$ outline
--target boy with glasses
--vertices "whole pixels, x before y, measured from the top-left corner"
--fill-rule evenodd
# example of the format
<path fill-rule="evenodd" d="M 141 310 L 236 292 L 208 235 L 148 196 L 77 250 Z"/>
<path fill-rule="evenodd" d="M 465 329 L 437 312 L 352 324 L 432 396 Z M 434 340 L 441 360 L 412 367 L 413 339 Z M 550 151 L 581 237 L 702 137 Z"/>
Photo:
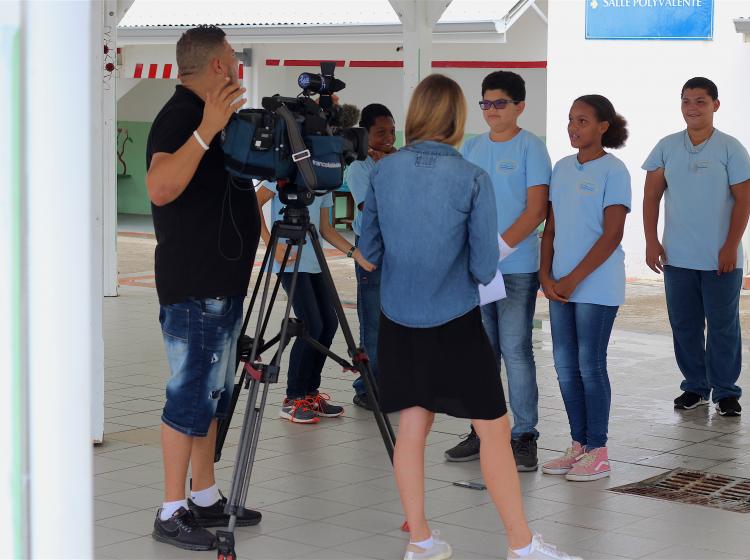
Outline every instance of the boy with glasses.
<path fill-rule="evenodd" d="M 499 269 L 503 275 L 507 294 L 505 299 L 481 307 L 483 325 L 499 360 L 505 361 L 508 383 L 510 405 L 514 420 L 511 442 L 518 471 L 534 471 L 538 468 L 537 451 L 538 393 L 535 364 L 532 349 L 532 328 L 539 282 L 539 243 L 537 228 L 546 216 L 548 203 L 548 188 L 551 172 L 551 163 L 545 144 L 536 136 L 518 126 L 517 122 L 525 107 L 525 81 L 517 73 L 498 71 L 488 75 L 482 82 L 482 98 L 479 105 L 490 130 L 465 142 L 461 150 L 463 157 L 486 171 L 491 177 L 495 193 L 500 249 Z M 463 441 L 445 453 L 447 461 L 469 461 L 479 458 L 480 441 L 473 428 Z"/>

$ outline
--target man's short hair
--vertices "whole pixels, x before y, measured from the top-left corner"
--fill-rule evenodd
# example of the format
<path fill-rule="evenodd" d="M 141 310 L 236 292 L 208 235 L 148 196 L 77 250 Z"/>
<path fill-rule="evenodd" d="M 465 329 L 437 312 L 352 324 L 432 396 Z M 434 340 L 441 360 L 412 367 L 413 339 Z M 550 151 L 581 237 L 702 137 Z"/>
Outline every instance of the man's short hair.
<path fill-rule="evenodd" d="M 681 96 L 683 95 L 686 89 L 704 89 L 714 101 L 718 99 L 718 89 L 715 83 L 709 79 L 704 77 L 693 77 L 684 84 L 681 92 Z"/>
<path fill-rule="evenodd" d="M 518 102 L 525 101 L 526 95 L 525 83 L 522 77 L 516 73 L 508 71 L 496 71 L 486 76 L 482 83 L 482 96 L 488 90 L 503 90 L 510 96 L 512 100 Z"/>
<path fill-rule="evenodd" d="M 200 25 L 184 32 L 178 41 L 176 47 L 176 57 L 179 76 L 185 76 L 198 73 L 203 70 L 210 61 L 216 54 L 217 49 L 222 48 L 225 38 L 225 32 L 217 26 L 211 25 Z"/>

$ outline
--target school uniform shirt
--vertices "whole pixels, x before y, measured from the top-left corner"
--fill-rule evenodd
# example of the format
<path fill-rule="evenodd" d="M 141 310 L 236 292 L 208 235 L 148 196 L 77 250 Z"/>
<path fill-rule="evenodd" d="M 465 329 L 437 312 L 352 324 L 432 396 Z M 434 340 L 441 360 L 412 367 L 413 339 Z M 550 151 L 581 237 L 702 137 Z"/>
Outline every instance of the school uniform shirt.
<path fill-rule="evenodd" d="M 555 224 L 554 253 L 552 271 L 554 279 L 558 280 L 568 275 L 583 259 L 604 232 L 604 209 L 612 205 L 622 205 L 631 210 L 631 184 L 629 172 L 623 162 L 611 154 L 607 154 L 597 159 L 583 164 L 578 163 L 577 155 L 571 155 L 560 160 L 553 169 L 550 187 L 550 200 L 553 208 Z M 625 297 L 625 273 L 623 248 L 619 245 L 611 256 L 580 283 L 568 300 L 572 302 L 616 306 L 623 305 Z"/>
<path fill-rule="evenodd" d="M 539 185 L 549 185 L 551 172 L 551 162 L 545 145 L 542 140 L 526 130 L 521 130 L 514 138 L 504 142 L 496 142 L 491 140 L 488 133 L 473 137 L 465 142 L 460 151 L 464 158 L 483 169 L 490 175 L 495 193 L 496 208 L 498 220 L 498 233 L 502 235 L 519 217 L 527 208 L 527 188 Z M 500 262 L 498 268 L 504 274 L 539 272 L 539 238 L 536 230 L 516 246 L 517 250 Z"/>
<path fill-rule="evenodd" d="M 659 141 L 642 166 L 645 171 L 653 171 L 663 167 L 667 186 L 665 193 L 665 213 L 663 242 L 668 266 L 698 270 L 718 270 L 718 253 L 727 239 L 734 202 L 730 187 L 750 179 L 750 158 L 747 151 L 738 140 L 716 129 L 705 142 L 694 147 L 686 130 L 668 136 Z M 743 248 L 740 242 L 737 252 L 737 268 L 743 268 Z"/>
<path fill-rule="evenodd" d="M 357 160 L 352 162 L 346 169 L 345 181 L 351 193 L 355 203 L 355 215 L 352 226 L 353 231 L 357 236 L 361 235 L 361 230 L 362 214 L 359 209 L 359 205 L 365 202 L 369 186 L 369 180 L 370 174 L 376 163 L 372 157 L 368 156 L 364 161 Z"/>
<path fill-rule="evenodd" d="M 308 233 L 307 241 L 302 250 L 299 267 L 299 272 L 312 273 L 320 273 L 321 271 Z M 333 201 L 332 194 L 329 192 L 320 198 L 316 196 L 314 201 L 308 208 L 311 222 L 316 228 L 320 233 L 320 214 L 321 208 L 329 208 L 333 207 Z M 266 182 L 262 185 L 276 194 L 272 200 L 271 219 L 274 221 L 282 219 L 280 212 L 286 205 L 281 202 L 275 182 Z M 293 260 L 285 268 L 284 272 L 293 272 L 295 263 Z M 273 272 L 277 274 L 280 270 L 280 264 L 274 260 L 273 265 Z M 299 252 L 299 247 L 292 249 L 292 253 Z M 286 243 L 282 238 L 281 242 Z"/>

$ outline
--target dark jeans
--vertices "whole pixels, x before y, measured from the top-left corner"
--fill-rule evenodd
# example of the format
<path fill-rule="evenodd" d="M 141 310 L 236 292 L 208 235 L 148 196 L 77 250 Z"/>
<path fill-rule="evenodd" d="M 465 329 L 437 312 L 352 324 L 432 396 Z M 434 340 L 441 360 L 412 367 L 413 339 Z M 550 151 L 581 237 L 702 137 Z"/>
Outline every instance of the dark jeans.
<path fill-rule="evenodd" d="M 671 326 L 676 360 L 684 378 L 680 389 L 697 394 L 706 399 L 711 396 L 714 402 L 727 397 L 740 398 L 741 390 L 736 384 L 741 372 L 741 333 L 739 315 L 739 300 L 742 281 L 742 268 L 720 275 L 715 271 L 703 271 L 666 266 L 664 272 L 667 307 Z"/>
<path fill-rule="evenodd" d="M 555 367 L 571 430 L 571 438 L 590 449 L 606 446 L 611 398 L 611 389 L 607 369 L 607 347 L 618 307 L 580 303 L 562 303 L 550 301 L 550 319 L 553 343 L 553 354 Z"/>
<path fill-rule="evenodd" d="M 355 263 L 355 270 L 357 282 L 357 307 L 360 329 L 360 345 L 364 348 L 368 355 L 373 376 L 377 379 L 377 352 L 379 323 L 381 310 L 380 293 L 381 272 L 379 268 L 371 272 L 367 272 Z M 366 394 L 367 390 L 363 379 L 360 375 L 353 383 L 354 391 L 359 395 Z"/>
<path fill-rule="evenodd" d="M 323 275 L 319 273 L 299 273 L 292 305 L 296 317 L 303 322 L 309 335 L 327 348 L 331 346 L 338 324 L 333 303 L 323 281 Z M 321 382 L 321 372 L 327 357 L 297 337 L 292 347 L 290 354 L 286 394 L 288 398 L 298 398 L 317 393 Z M 280 273 L 281 284 L 288 295 L 291 287 L 292 273 Z"/>

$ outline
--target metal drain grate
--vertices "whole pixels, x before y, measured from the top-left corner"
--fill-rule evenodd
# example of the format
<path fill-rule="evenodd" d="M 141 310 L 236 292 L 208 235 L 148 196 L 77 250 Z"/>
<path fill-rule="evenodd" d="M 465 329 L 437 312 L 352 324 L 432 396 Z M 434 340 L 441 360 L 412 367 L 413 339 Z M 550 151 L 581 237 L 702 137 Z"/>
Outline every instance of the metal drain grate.
<path fill-rule="evenodd" d="M 626 494 L 648 497 L 689 504 L 701 505 L 739 513 L 750 513 L 750 480 L 741 478 L 682 469 L 677 469 L 667 473 L 639 482 L 614 488 L 610 491 Z"/>

